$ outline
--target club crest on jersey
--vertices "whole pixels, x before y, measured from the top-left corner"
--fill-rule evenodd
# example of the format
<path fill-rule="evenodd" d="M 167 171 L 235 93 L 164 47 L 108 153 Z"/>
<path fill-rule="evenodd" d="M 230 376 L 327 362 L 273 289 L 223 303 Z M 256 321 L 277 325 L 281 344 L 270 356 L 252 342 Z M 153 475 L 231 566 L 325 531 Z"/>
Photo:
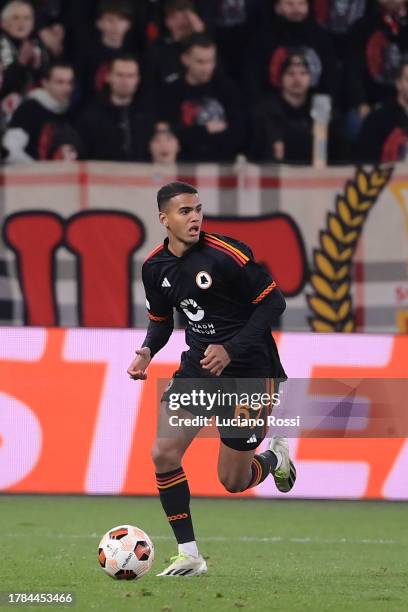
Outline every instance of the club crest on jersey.
<path fill-rule="evenodd" d="M 210 288 L 212 284 L 212 278 L 210 274 L 208 272 L 204 271 L 200 271 L 196 276 L 196 283 L 199 288 L 205 290 Z"/>
<path fill-rule="evenodd" d="M 188 298 L 180 302 L 180 307 L 188 318 L 192 321 L 200 321 L 204 316 L 204 310 L 196 303 L 194 299 Z"/>

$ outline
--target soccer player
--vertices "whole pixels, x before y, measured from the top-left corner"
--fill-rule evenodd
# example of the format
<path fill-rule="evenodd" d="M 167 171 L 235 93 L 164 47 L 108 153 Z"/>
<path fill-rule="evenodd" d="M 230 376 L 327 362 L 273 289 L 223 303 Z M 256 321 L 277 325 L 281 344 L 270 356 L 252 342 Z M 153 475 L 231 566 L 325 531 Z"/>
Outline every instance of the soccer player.
<path fill-rule="evenodd" d="M 195 387 L 198 378 L 205 383 L 226 380 L 228 391 L 243 379 L 254 379 L 256 389 L 259 380 L 286 379 L 271 332 L 271 326 L 285 309 L 285 301 L 275 282 L 261 265 L 255 262 L 248 246 L 231 238 L 201 231 L 203 212 L 198 192 L 193 186 L 180 182 L 173 182 L 162 187 L 157 194 L 160 221 L 167 230 L 167 239 L 146 258 L 142 271 L 150 322 L 145 340 L 128 369 L 129 376 L 135 380 L 146 380 L 146 370 L 152 358 L 169 341 L 173 328 L 173 307 L 184 314 L 188 350 L 182 354 L 180 366 L 163 395 L 159 413 L 158 434 L 152 450 L 160 499 L 178 544 L 178 554 L 159 576 L 190 576 L 204 574 L 208 567 L 197 547 L 190 510 L 190 493 L 186 475 L 181 467 L 183 455 L 201 427 L 169 427 L 169 396 L 178 389 L 183 391 L 190 382 Z M 285 493 L 293 487 L 297 473 L 290 457 L 286 438 L 274 437 L 265 453 L 255 454 L 256 449 L 265 437 L 267 428 L 260 427 L 253 429 L 239 426 L 238 430 L 218 428 L 221 439 L 218 463 L 219 480 L 229 492 L 240 492 L 257 485 L 271 473 L 278 489 Z M 177 410 L 178 418 L 192 417 L 194 407 Z M 243 406 L 232 406 L 232 414 L 236 414 Z"/>

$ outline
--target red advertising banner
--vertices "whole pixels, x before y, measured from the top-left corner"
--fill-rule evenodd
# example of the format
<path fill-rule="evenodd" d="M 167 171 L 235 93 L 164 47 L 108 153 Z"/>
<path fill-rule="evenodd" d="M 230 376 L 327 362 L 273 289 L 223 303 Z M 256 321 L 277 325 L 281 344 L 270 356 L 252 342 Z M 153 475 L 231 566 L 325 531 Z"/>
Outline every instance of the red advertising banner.
<path fill-rule="evenodd" d="M 175 332 L 167 346 L 156 356 L 148 371 L 148 379 L 144 382 L 129 381 L 126 371 L 136 347 L 140 346 L 145 331 L 125 329 L 0 328 L 0 490 L 11 492 L 114 494 L 155 494 L 154 468 L 150 456 L 150 448 L 155 435 L 158 380 L 169 378 L 177 367 L 180 353 L 185 347 L 182 332 Z M 289 439 L 298 474 L 295 490 L 288 495 L 296 497 L 408 499 L 408 439 L 398 437 L 334 439 L 301 437 Z M 383 335 L 283 333 L 275 335 L 283 363 L 290 378 L 408 379 L 408 336 Z M 196 440 L 188 451 L 184 465 L 194 495 L 228 495 L 218 481 L 216 467 L 219 439 L 202 437 Z M 267 480 L 244 494 L 266 497 L 279 495 Z"/>

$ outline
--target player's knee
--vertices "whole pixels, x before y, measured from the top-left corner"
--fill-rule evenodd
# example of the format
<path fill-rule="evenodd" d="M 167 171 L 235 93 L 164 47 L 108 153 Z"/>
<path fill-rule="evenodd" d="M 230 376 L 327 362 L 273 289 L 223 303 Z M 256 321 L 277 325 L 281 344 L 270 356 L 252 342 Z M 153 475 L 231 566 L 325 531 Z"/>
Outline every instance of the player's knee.
<path fill-rule="evenodd" d="M 233 493 L 238 493 L 244 491 L 246 488 L 246 484 L 239 478 L 229 475 L 224 476 L 220 477 L 220 482 L 228 492 Z"/>
<path fill-rule="evenodd" d="M 156 441 L 153 446 L 151 452 L 152 459 L 157 471 L 160 472 L 170 471 L 181 466 L 182 453 L 176 447 L 172 447 L 167 444 L 164 444 L 160 441 Z"/>

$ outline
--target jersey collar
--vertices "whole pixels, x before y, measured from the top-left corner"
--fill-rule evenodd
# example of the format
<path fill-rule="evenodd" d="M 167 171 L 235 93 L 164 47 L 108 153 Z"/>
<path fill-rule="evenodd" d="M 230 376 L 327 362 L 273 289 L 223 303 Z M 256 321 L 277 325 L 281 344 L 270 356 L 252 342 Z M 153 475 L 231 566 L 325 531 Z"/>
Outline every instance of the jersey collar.
<path fill-rule="evenodd" d="M 168 249 L 168 245 L 169 241 L 168 237 L 164 239 L 163 245 L 165 250 L 167 254 L 176 259 L 180 259 L 181 260 L 185 258 L 195 251 L 202 247 L 205 235 L 205 231 L 201 231 L 200 234 L 199 240 L 187 251 L 183 255 L 179 257 L 175 255 Z"/>

